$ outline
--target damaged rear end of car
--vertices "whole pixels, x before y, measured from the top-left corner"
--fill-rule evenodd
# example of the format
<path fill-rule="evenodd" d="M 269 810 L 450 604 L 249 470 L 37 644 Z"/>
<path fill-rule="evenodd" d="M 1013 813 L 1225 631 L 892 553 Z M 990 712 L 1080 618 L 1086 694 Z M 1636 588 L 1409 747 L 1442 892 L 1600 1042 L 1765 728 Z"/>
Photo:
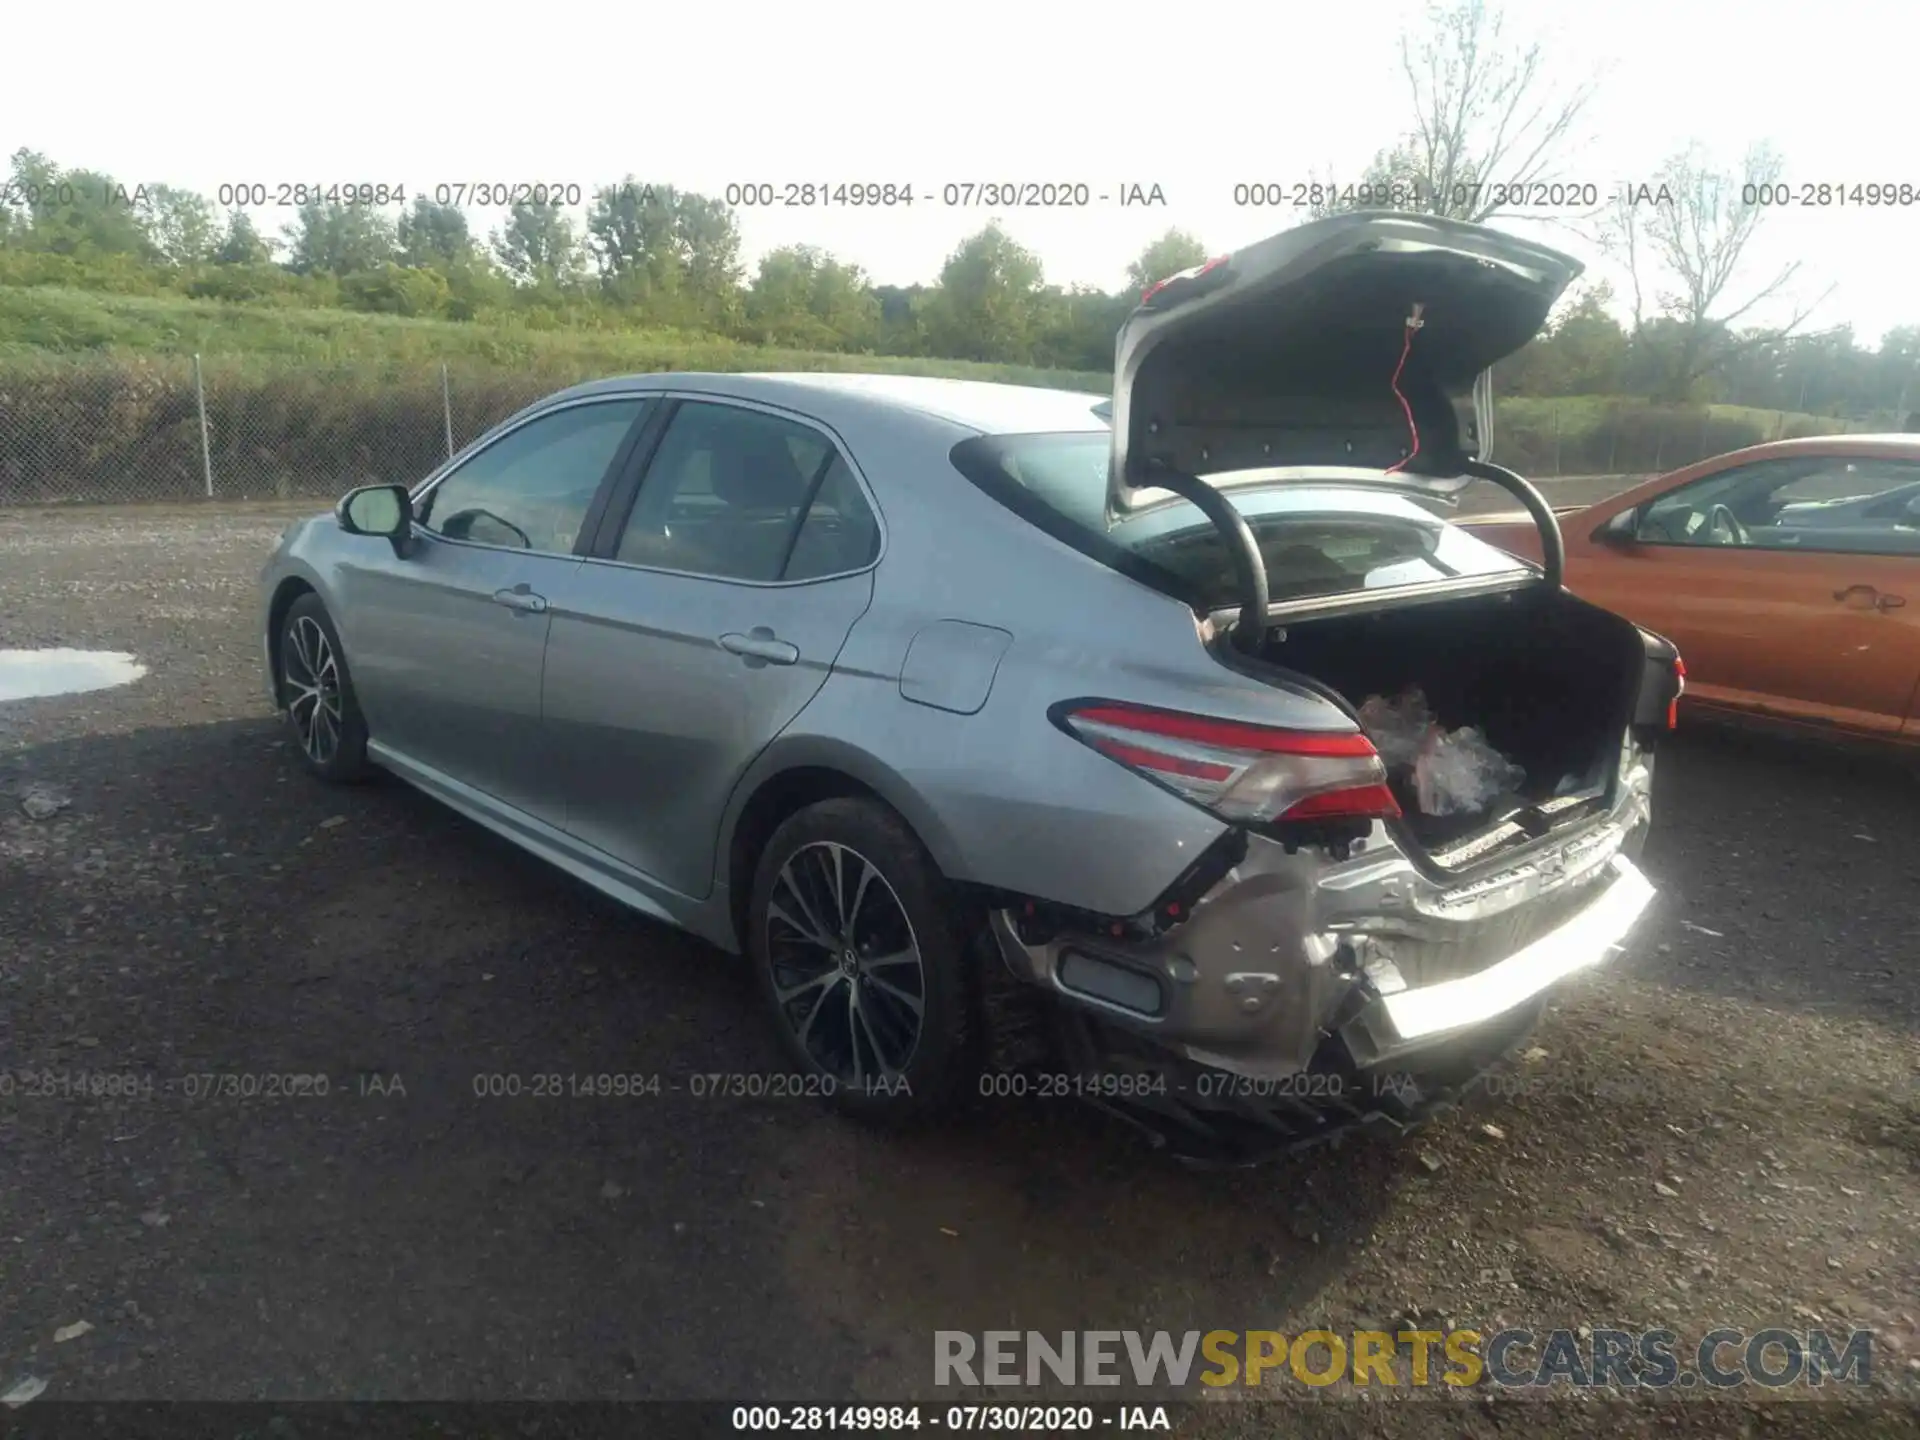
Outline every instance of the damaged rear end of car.
<path fill-rule="evenodd" d="M 1428 818 L 1400 799 L 1402 781 L 1364 730 L 1274 728 L 1125 705 L 1103 695 L 1057 707 L 1057 725 L 1147 782 L 1172 790 L 1228 822 L 1221 836 L 1146 910 L 1130 916 L 1095 915 L 1032 899 L 996 909 L 990 921 L 1001 959 L 1018 978 L 1050 993 L 1054 1044 L 1079 1073 L 1107 1077 L 1093 1097 L 1186 1158 L 1236 1162 L 1319 1141 L 1358 1125 L 1413 1126 L 1454 1101 L 1527 1035 L 1551 986 L 1613 954 L 1654 895 L 1636 864 L 1651 819 L 1652 745 L 1615 736 L 1610 767 L 1587 793 L 1530 800 L 1523 795 L 1496 799 L 1442 845 L 1422 836 Z M 1275 669 L 1266 683 L 1288 688 L 1301 720 L 1317 705 L 1338 713 L 1339 701 Z"/>
<path fill-rule="evenodd" d="M 1566 256 L 1477 227 L 1413 216 L 1359 215 L 1307 225 L 1154 287 L 1119 335 L 1110 436 L 985 436 L 957 447 L 953 463 L 991 495 L 1083 553 L 1191 608 L 1205 680 L 1065 697 L 1048 716 L 1060 732 L 1220 820 L 1222 833 L 1144 912 L 1116 917 L 1015 895 L 992 911 L 991 932 L 1011 974 L 1051 995 L 1055 1039 L 1082 1073 L 1134 1077 L 1092 1096 L 1185 1156 L 1233 1161 L 1317 1140 L 1367 1121 L 1411 1125 L 1453 1100 L 1525 1036 L 1552 986 L 1615 953 L 1654 895 L 1636 863 L 1650 821 L 1653 762 L 1685 673 L 1672 646 L 1561 588 L 1553 513 L 1523 479 L 1486 462 L 1488 367 L 1530 340 L 1579 266 Z M 1510 489 L 1542 528 L 1542 568 L 1483 544 L 1436 514 L 1476 478 Z"/>

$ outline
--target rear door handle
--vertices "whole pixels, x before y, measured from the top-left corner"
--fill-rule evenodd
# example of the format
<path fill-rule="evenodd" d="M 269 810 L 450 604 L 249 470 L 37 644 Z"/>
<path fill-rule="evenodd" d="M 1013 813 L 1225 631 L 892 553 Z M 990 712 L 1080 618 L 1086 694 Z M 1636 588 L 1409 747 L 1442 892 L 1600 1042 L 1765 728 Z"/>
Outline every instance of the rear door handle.
<path fill-rule="evenodd" d="M 512 588 L 497 590 L 493 595 L 494 601 L 511 609 L 525 613 L 544 613 L 549 606 L 546 597 L 531 592 L 529 587 L 523 584 Z"/>
<path fill-rule="evenodd" d="M 798 662 L 799 649 L 791 643 L 779 640 L 768 627 L 756 627 L 750 634 L 731 632 L 720 635 L 718 642 L 723 649 L 741 657 L 781 665 L 791 665 Z"/>

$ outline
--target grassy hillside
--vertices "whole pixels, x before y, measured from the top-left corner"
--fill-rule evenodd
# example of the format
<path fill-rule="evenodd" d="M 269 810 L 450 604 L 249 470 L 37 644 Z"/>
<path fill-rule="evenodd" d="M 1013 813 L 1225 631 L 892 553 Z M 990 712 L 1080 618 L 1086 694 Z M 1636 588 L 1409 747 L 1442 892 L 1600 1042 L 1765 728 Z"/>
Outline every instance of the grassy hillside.
<path fill-rule="evenodd" d="M 523 323 L 477 324 L 166 297 L 131 296 L 39 287 L 0 287 L 0 504 L 74 500 L 177 499 L 204 493 L 205 479 L 192 355 L 200 354 L 215 495 L 228 498 L 334 494 L 355 483 L 416 478 L 444 458 L 449 428 L 457 446 L 554 388 L 602 375 L 657 371 L 836 370 L 935 375 L 1106 392 L 1107 376 L 1027 367 L 761 347 L 707 335 L 624 329 L 550 329 Z"/>
<path fill-rule="evenodd" d="M 457 446 L 552 389 L 590 377 L 641 371 L 864 370 L 959 377 L 1105 392 L 1108 376 L 1007 365 L 770 348 L 700 334 L 609 328 L 544 328 L 534 319 L 468 323 L 190 299 L 0 286 L 0 504 L 74 500 L 176 499 L 204 494 L 209 459 L 216 495 L 229 498 L 334 494 L 356 482 L 418 478 L 445 457 L 449 429 Z M 1843 427 L 1835 419 L 1706 405 L 1663 407 L 1630 398 L 1585 397 L 1503 399 L 1495 417 L 1493 458 L 1532 475 L 1654 472 L 1781 435 L 1816 434 Z M 208 444 L 203 455 L 192 355 L 201 355 Z"/>
<path fill-rule="evenodd" d="M 1104 391 L 1109 385 L 1104 375 L 997 364 L 782 349 L 750 345 L 708 335 L 629 329 L 550 329 L 527 323 L 472 323 L 415 319 L 331 309 L 304 310 L 173 297 L 128 296 L 42 287 L 0 287 L 0 360 L 111 353 L 233 355 L 292 364 L 392 369 L 419 367 L 520 370 L 575 379 L 588 375 L 675 370 L 734 372 L 749 370 L 858 370 L 937 375 Z"/>
<path fill-rule="evenodd" d="M 1659 405 L 1633 397 L 1575 396 L 1567 397 L 1517 397 L 1499 400 L 1494 417 L 1492 459 L 1529 475 L 1650 474 L 1678 468 L 1710 456 L 1777 439 L 1821 435 L 1870 428 L 1830 416 L 1765 410 L 1733 405 Z"/>
<path fill-rule="evenodd" d="M 1693 415 L 1697 422 L 1749 428 L 1770 440 L 1781 435 L 1827 433 L 1858 427 L 1834 416 L 1724 404 L 1660 407 L 1639 398 L 1602 395 L 1555 397 L 1508 397 L 1498 403 L 1501 418 L 1551 436 L 1557 418 L 1563 436 L 1601 429 L 1630 411 L 1662 410 Z"/>

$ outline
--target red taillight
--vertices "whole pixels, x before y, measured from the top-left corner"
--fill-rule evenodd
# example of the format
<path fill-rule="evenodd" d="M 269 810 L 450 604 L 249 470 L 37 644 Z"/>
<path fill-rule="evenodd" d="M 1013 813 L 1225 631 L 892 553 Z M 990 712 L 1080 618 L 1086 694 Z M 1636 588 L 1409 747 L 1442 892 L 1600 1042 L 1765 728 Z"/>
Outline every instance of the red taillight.
<path fill-rule="evenodd" d="M 1384 783 L 1326 792 L 1308 797 L 1294 804 L 1281 817 L 1289 820 L 1372 816 L 1388 817 L 1401 815 L 1400 807 L 1390 788 Z"/>
<path fill-rule="evenodd" d="M 1139 304 L 1146 304 L 1156 295 L 1169 286 L 1181 280 L 1196 279 L 1225 264 L 1230 259 L 1230 255 L 1222 255 L 1213 258 L 1201 265 L 1177 273 L 1150 285 L 1143 290 Z"/>
<path fill-rule="evenodd" d="M 1387 785 L 1385 767 L 1369 739 L 1357 732 L 1296 731 L 1117 704 L 1092 704 L 1066 713 L 1063 718 L 1071 733 L 1099 751 L 1228 820 L 1239 821 L 1363 819 L 1399 816 L 1401 809 Z"/>
<path fill-rule="evenodd" d="M 1675 679 L 1675 691 L 1667 711 L 1667 724 L 1670 731 L 1678 728 L 1678 702 L 1685 691 L 1686 669 L 1682 658 L 1676 654 L 1673 664 Z"/>

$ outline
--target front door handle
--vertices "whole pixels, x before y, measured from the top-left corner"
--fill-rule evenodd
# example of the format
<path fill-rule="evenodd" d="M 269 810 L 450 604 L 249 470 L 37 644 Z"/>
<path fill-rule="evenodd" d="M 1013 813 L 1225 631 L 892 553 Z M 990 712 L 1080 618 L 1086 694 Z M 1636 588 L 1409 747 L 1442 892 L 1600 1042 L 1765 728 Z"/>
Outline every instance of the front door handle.
<path fill-rule="evenodd" d="M 544 613 L 549 606 L 546 597 L 531 592 L 527 585 L 523 584 L 516 587 L 494 591 L 493 600 L 511 609 L 525 613 Z"/>
<path fill-rule="evenodd" d="M 1872 584 L 1856 583 L 1834 592 L 1834 600 L 1843 603 L 1855 595 L 1861 595 L 1877 610 L 1885 612 L 1902 607 L 1906 604 L 1905 597 L 1879 592 Z"/>
<path fill-rule="evenodd" d="M 792 644 L 778 639 L 768 627 L 761 626 L 746 634 L 731 632 L 723 634 L 717 640 L 722 648 L 743 658 L 781 665 L 791 665 L 798 662 L 799 649 Z"/>

